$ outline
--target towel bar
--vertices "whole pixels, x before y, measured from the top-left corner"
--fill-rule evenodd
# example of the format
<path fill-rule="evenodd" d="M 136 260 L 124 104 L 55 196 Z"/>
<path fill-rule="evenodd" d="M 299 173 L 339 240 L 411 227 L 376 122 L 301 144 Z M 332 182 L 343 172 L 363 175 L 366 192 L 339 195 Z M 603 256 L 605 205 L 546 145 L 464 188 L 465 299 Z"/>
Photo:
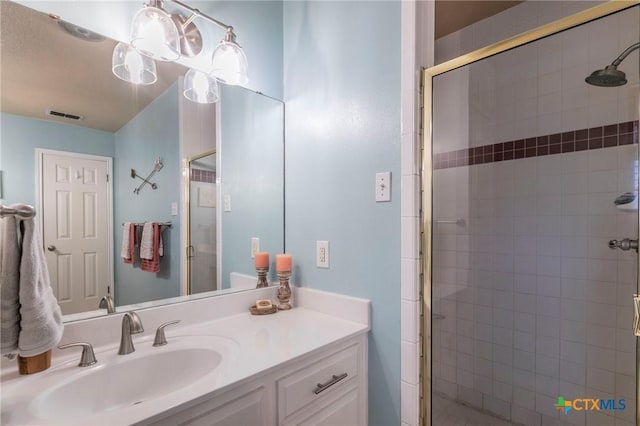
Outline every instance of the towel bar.
<path fill-rule="evenodd" d="M 168 222 L 158 222 L 160 226 L 166 226 L 170 227 L 172 226 L 172 222 L 170 221 L 166 221 Z M 131 223 L 135 226 L 144 226 L 145 223 Z M 122 226 L 126 225 L 125 224 L 123 221 Z"/>
<path fill-rule="evenodd" d="M 33 206 L 26 204 L 16 204 L 9 206 L 5 206 L 0 204 L 0 217 L 4 217 L 12 215 L 16 216 L 19 219 L 27 219 L 35 217 L 35 209 Z"/>

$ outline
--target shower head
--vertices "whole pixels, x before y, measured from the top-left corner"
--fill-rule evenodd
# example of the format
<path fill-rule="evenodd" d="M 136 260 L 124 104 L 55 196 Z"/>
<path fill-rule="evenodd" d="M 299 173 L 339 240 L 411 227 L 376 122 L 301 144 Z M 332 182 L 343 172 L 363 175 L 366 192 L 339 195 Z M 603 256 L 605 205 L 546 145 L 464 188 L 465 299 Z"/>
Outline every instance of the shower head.
<path fill-rule="evenodd" d="M 617 69 L 621 62 L 633 51 L 640 48 L 640 42 L 630 46 L 621 53 L 612 63 L 613 64 L 607 66 L 603 69 L 594 71 L 591 75 L 585 78 L 585 81 L 589 84 L 601 87 L 614 87 L 621 86 L 627 83 L 626 77 L 625 73 Z"/>
<path fill-rule="evenodd" d="M 594 71 L 592 74 L 585 78 L 585 81 L 589 84 L 596 86 L 603 87 L 612 87 L 621 86 L 627 83 L 626 76 L 624 72 L 618 70 L 616 66 L 612 65 L 609 65 L 603 69 Z"/>

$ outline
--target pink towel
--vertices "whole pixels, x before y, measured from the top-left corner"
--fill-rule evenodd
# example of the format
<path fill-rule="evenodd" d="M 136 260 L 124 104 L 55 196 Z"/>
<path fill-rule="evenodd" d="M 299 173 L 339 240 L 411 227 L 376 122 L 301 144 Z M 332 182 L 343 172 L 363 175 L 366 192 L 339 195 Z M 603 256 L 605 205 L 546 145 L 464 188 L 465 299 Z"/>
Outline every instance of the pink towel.
<path fill-rule="evenodd" d="M 123 241 L 124 252 L 123 255 L 123 262 L 127 264 L 133 264 L 135 259 L 135 250 L 134 250 L 136 242 L 136 232 L 134 223 L 129 223 L 128 235 L 124 234 L 122 238 L 128 238 L 128 241 Z M 124 232 L 127 232 L 126 228 Z"/>
<path fill-rule="evenodd" d="M 152 223 L 153 229 L 153 243 L 152 252 L 153 256 L 152 260 L 141 258 L 141 268 L 143 271 L 152 272 L 156 273 L 160 271 L 160 250 L 161 228 L 160 224 L 156 222 Z"/>

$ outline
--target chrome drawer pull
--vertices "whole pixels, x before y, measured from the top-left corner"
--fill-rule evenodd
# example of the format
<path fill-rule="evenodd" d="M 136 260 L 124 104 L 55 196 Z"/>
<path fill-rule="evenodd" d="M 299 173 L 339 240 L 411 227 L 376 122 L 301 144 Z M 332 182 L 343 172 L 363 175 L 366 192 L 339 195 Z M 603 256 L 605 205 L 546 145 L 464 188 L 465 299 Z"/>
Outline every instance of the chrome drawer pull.
<path fill-rule="evenodd" d="M 348 376 L 347 372 L 339 375 L 332 375 L 332 379 L 326 383 L 324 384 L 317 384 L 317 388 L 313 391 L 316 395 L 322 392 L 340 381 L 346 378 Z"/>

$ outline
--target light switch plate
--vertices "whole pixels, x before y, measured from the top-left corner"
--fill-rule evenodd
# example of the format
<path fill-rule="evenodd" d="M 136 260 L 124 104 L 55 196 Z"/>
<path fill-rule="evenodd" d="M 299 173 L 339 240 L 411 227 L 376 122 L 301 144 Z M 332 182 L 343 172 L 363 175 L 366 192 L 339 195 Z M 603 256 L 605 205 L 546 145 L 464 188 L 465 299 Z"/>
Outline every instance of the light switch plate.
<path fill-rule="evenodd" d="M 375 198 L 376 202 L 387 202 L 391 201 L 391 172 L 382 172 L 376 173 L 375 194 Z"/>
<path fill-rule="evenodd" d="M 260 251 L 260 242 L 259 238 L 255 237 L 254 237 L 252 238 L 251 239 L 251 258 L 255 258 L 255 253 Z"/>
<path fill-rule="evenodd" d="M 229 194 L 225 194 L 223 198 L 224 210 L 226 212 L 231 212 L 231 199 Z"/>

